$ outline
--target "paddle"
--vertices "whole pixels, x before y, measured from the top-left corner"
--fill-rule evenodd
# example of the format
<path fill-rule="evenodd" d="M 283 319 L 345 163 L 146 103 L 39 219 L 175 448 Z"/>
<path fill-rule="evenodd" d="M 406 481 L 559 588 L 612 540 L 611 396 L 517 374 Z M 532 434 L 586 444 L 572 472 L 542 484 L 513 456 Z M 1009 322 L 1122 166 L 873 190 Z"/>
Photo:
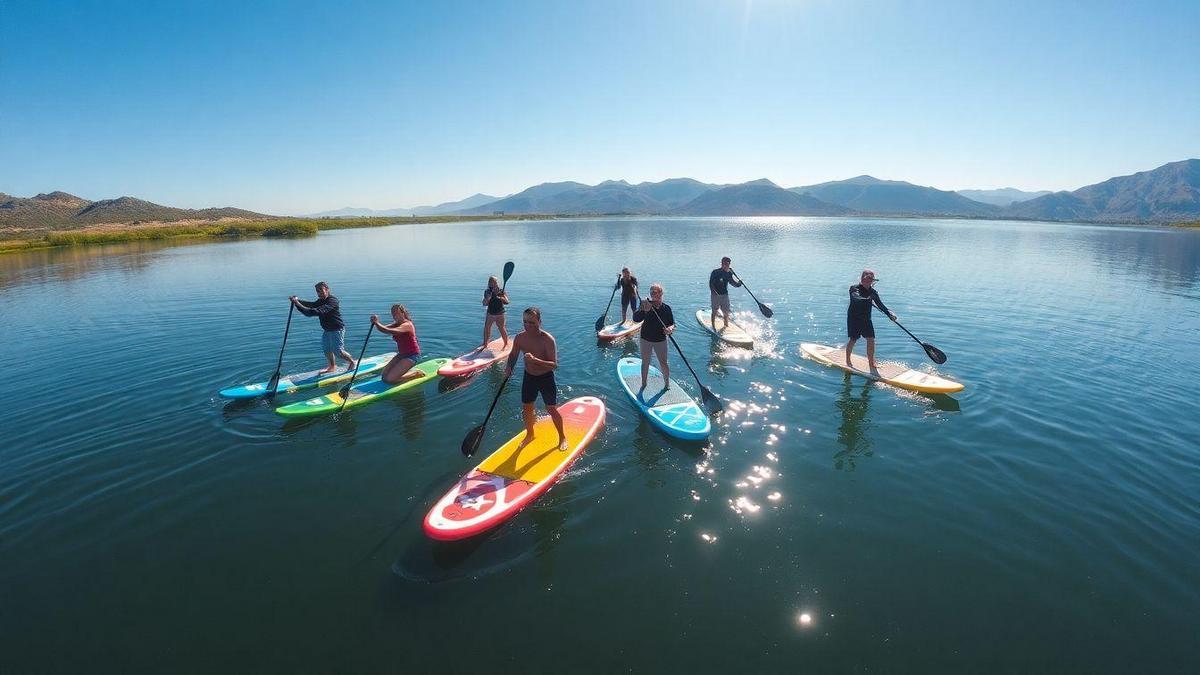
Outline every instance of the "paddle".
<path fill-rule="evenodd" d="M 505 263 L 503 270 L 503 277 L 502 290 L 504 290 L 507 282 L 512 275 L 515 267 L 515 265 L 511 260 Z"/>
<path fill-rule="evenodd" d="M 358 371 L 374 327 L 374 322 L 370 326 L 358 359 L 353 373 L 347 384 L 340 389 L 338 393 L 342 400 L 339 410 L 339 414 L 343 411 L 351 388 L 353 384 Z"/>
<path fill-rule="evenodd" d="M 911 337 L 921 345 L 929 358 L 934 362 L 938 364 L 943 364 L 947 361 L 947 357 L 945 353 L 936 347 L 928 343 L 923 342 L 896 320 L 892 319 L 894 323 L 900 327 Z"/>
<path fill-rule="evenodd" d="M 696 372 L 690 365 L 672 334 L 668 333 L 667 335 L 682 360 L 695 379 L 697 384 L 701 391 L 702 399 L 711 408 L 713 412 L 720 412 L 724 408 L 714 393 L 701 382 L 699 377 Z M 649 307 L 661 325 L 663 323 L 661 319 L 653 305 L 648 303 L 643 303 L 643 307 Z"/>
<path fill-rule="evenodd" d="M 616 292 L 620 285 L 621 276 L 618 274 L 617 282 L 615 284 L 611 295 L 603 314 L 597 319 L 594 325 L 595 331 L 599 332 L 605 325 L 607 317 L 607 313 L 611 307 Z"/>
<path fill-rule="evenodd" d="M 281 374 L 281 368 L 282 358 L 286 344 L 290 329 L 290 322 L 295 308 L 295 304 L 290 304 L 288 317 L 285 327 L 285 331 L 276 369 L 270 379 L 267 386 L 268 392 L 266 395 L 268 401 L 272 400 L 275 395 Z"/>
<path fill-rule="evenodd" d="M 773 317 L 773 310 L 768 306 L 757 300 L 753 293 L 741 278 L 735 272 L 733 275 L 742 286 L 744 288 L 749 292 L 752 298 L 758 305 L 760 311 L 764 317 L 769 318 Z"/>
<path fill-rule="evenodd" d="M 478 449 L 482 439 L 486 425 L 490 419 L 498 400 L 511 376 L 505 376 L 492 402 L 488 412 L 482 424 L 470 430 L 464 439 L 461 445 L 462 454 L 466 457 L 472 456 Z"/>

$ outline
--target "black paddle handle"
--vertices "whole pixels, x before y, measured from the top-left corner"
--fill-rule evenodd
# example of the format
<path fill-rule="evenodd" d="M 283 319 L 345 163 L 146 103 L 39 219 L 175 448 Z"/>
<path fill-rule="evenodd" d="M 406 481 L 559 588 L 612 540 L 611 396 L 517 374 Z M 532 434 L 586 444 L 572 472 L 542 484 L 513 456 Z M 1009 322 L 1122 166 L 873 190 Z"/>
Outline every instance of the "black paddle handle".
<path fill-rule="evenodd" d="M 480 426 L 485 426 L 490 419 L 501 395 L 503 392 L 507 383 L 511 377 L 511 375 L 507 375 L 503 380 L 490 406 L 487 414 L 482 425 Z"/>
<path fill-rule="evenodd" d="M 290 330 L 290 324 L 295 308 L 295 303 L 290 303 L 287 321 L 285 326 L 285 330 L 277 363 L 277 367 L 271 379 L 273 383 L 271 394 L 273 397 L 277 390 L 278 380 L 282 363 L 282 359 Z"/>

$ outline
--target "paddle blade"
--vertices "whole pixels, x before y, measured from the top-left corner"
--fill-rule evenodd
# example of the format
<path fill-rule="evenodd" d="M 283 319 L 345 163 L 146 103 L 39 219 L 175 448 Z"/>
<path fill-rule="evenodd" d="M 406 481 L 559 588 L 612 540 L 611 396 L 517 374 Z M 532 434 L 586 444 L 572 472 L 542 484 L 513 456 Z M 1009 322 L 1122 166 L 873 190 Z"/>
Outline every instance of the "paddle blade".
<path fill-rule="evenodd" d="M 280 377 L 280 372 L 277 370 L 272 376 L 268 382 L 266 387 L 267 391 L 266 398 L 269 400 L 273 398 L 276 393 L 276 391 Z"/>
<path fill-rule="evenodd" d="M 930 359 L 937 364 L 944 364 L 947 360 L 946 354 L 936 347 L 928 343 L 921 343 L 924 350 Z"/>
<path fill-rule="evenodd" d="M 595 321 L 595 331 L 599 332 L 603 328 L 605 324 L 606 315 L 602 315 Z"/>
<path fill-rule="evenodd" d="M 708 387 L 701 385 L 701 389 L 702 401 L 714 412 L 720 412 L 723 410 L 723 406 L 716 396 Z"/>
<path fill-rule="evenodd" d="M 515 268 L 515 264 L 511 261 L 505 263 L 503 270 L 503 281 L 506 282 L 512 275 Z"/>
<path fill-rule="evenodd" d="M 764 317 L 769 318 L 773 317 L 773 310 L 768 306 L 760 302 L 758 304 L 760 311 Z"/>
<path fill-rule="evenodd" d="M 464 438 L 461 447 L 462 454 L 466 457 L 470 457 L 475 454 L 479 447 L 485 430 L 485 425 L 482 424 L 470 430 Z"/>

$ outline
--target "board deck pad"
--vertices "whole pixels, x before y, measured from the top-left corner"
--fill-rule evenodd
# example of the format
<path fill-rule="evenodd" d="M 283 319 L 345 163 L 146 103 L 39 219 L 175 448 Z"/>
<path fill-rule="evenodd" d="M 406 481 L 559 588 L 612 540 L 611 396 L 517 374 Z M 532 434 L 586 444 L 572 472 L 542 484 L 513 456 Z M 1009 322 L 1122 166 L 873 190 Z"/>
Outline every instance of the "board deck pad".
<path fill-rule="evenodd" d="M 558 450 L 558 433 L 550 417 L 539 418 L 534 424 L 535 440 L 521 447 L 525 433 L 523 429 L 469 472 L 432 507 L 425 519 L 424 530 L 428 537 L 440 540 L 462 539 L 484 532 L 507 520 L 554 484 L 585 449 L 603 425 L 606 413 L 604 403 L 597 398 L 584 396 L 561 403 L 559 408 L 568 442 L 568 450 Z"/>
<path fill-rule="evenodd" d="M 670 388 L 666 388 L 667 381 L 653 363 L 648 370 L 645 389 L 641 389 L 640 358 L 626 357 L 618 361 L 617 374 L 625 392 L 646 417 L 656 426 L 669 435 L 688 440 L 701 440 L 707 438 L 712 428 L 706 414 L 693 397 L 676 382 L 672 380 Z"/>
<path fill-rule="evenodd" d="M 327 386 L 343 382 L 351 377 L 353 370 L 344 368 L 329 374 L 320 375 L 320 369 L 282 376 L 275 391 L 279 394 L 287 394 L 306 389 Z M 265 396 L 268 392 L 269 381 L 224 389 L 219 392 L 220 397 L 232 399 L 245 399 Z M 362 359 L 359 365 L 358 377 L 380 371 L 395 354 L 395 351 Z"/>
<path fill-rule="evenodd" d="M 351 388 L 345 402 L 346 409 L 365 404 L 422 385 L 439 377 L 437 369 L 451 360 L 447 358 L 437 358 L 424 361 L 413 366 L 413 371 L 422 373 L 421 377 L 412 378 L 393 384 L 386 383 L 379 377 L 355 383 Z M 343 408 L 343 401 L 339 390 L 327 394 L 277 408 L 274 412 L 286 416 L 299 416 L 323 414 L 337 411 Z"/>
<path fill-rule="evenodd" d="M 714 332 L 711 326 L 711 310 L 700 309 L 696 313 L 696 320 L 705 331 L 723 341 L 736 346 L 753 348 L 753 338 L 740 326 L 732 320 Z M 722 324 L 723 315 L 717 318 L 718 325 Z"/>
<path fill-rule="evenodd" d="M 954 393 L 964 389 L 964 385 L 936 374 L 913 369 L 901 364 L 876 359 L 876 370 L 872 372 L 869 368 L 869 362 L 865 355 L 853 353 L 851 357 L 851 368 L 846 368 L 844 347 L 832 347 L 804 342 L 801 346 L 802 352 L 827 365 L 871 379 L 884 382 L 900 388 L 923 393 Z"/>
<path fill-rule="evenodd" d="M 612 340 L 639 332 L 642 326 L 642 322 L 620 322 L 607 325 L 597 332 L 597 338 L 604 340 Z"/>
<path fill-rule="evenodd" d="M 512 336 L 505 346 L 503 338 L 497 338 L 489 342 L 485 348 L 473 350 L 454 359 L 439 369 L 438 373 L 445 377 L 459 377 L 471 374 L 487 367 L 505 358 L 510 354 L 512 346 Z"/>

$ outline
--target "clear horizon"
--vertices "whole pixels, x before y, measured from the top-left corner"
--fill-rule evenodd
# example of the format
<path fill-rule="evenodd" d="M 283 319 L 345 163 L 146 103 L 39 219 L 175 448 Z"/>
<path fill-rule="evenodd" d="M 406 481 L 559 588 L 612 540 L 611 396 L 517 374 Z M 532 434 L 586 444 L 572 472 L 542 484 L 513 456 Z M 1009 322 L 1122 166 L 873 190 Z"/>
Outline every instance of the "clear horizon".
<path fill-rule="evenodd" d="M 501 197 L 543 182 L 655 181 L 684 176 L 711 183 L 738 183 L 765 177 L 786 188 L 866 174 L 945 189 L 1068 190 L 1200 155 L 1199 3 L 1118 4 L 889 3 L 703 0 L 691 3 L 523 3 L 501 6 L 404 6 L 372 1 L 298 7 L 290 4 L 79 2 L 66 7 L 15 1 L 0 5 L 0 20 L 15 29 L 0 46 L 0 83 L 6 94 L 0 117 L 0 192 L 21 196 L 60 190 L 95 200 L 127 195 L 179 207 L 233 206 L 270 213 L 310 213 L 351 207 L 381 210 L 455 201 L 480 192 Z"/>

